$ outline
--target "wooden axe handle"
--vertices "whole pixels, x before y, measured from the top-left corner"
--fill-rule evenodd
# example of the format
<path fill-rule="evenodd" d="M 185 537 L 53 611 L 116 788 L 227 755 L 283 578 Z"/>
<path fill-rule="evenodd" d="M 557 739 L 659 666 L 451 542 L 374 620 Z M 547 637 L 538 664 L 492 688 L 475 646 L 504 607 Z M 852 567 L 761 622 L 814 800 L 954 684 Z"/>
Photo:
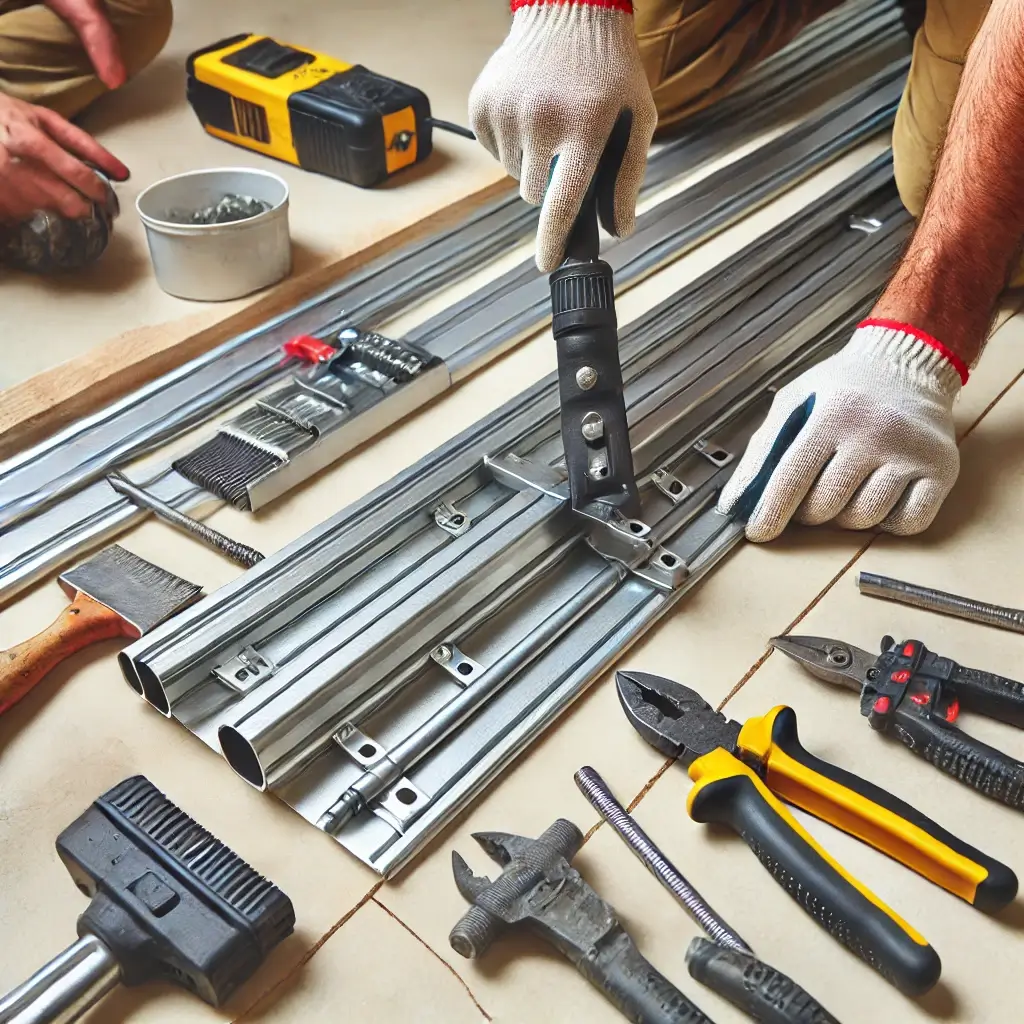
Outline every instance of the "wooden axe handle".
<path fill-rule="evenodd" d="M 106 606 L 79 592 L 73 601 L 51 625 L 31 639 L 0 653 L 0 714 L 5 712 L 22 698 L 55 667 L 72 654 L 96 642 L 129 634 L 129 628 L 121 616 Z"/>

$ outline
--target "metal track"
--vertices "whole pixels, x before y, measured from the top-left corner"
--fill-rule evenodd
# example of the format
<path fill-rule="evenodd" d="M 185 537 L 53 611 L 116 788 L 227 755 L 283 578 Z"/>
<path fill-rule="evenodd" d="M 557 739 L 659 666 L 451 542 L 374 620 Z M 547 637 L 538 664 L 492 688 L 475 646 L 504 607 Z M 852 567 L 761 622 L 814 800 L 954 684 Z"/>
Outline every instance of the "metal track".
<path fill-rule="evenodd" d="M 878 292 L 910 229 L 895 192 L 888 159 L 880 159 L 736 257 L 642 317 L 622 333 L 622 355 L 633 450 L 643 501 L 643 520 L 589 521 L 571 512 L 560 462 L 557 383 L 549 377 L 391 481 L 124 651 L 120 664 L 133 687 L 216 749 L 253 785 L 270 789 L 379 872 L 389 875 L 405 862 L 620 653 L 672 606 L 742 537 L 742 527 L 717 514 L 713 504 L 734 460 L 766 412 L 772 387 L 842 342 Z"/>
<path fill-rule="evenodd" d="M 619 282 L 634 283 L 860 142 L 890 126 L 898 103 L 905 63 L 902 59 L 749 156 L 706 177 L 693 187 L 668 198 L 641 218 L 636 234 L 608 248 L 605 257 L 615 268 Z M 0 601 L 39 578 L 80 552 L 115 536 L 143 514 L 101 480 L 83 488 L 79 493 L 11 527 L 0 541 Z M 497 298 L 474 295 L 429 322 L 413 340 L 450 367 L 460 352 L 489 348 L 492 352 L 537 329 L 546 316 L 548 300 L 545 283 L 534 274 L 522 281 L 497 281 Z M 366 417 L 378 427 L 385 416 L 380 403 L 363 409 L 353 404 L 360 414 L 338 413 L 340 429 L 304 457 L 303 465 L 286 465 L 287 473 L 273 474 L 260 483 L 263 493 L 252 496 L 257 507 L 346 450 L 355 438 L 367 437 Z M 212 498 L 167 467 L 138 483 L 172 506 L 192 511 Z M 404 409 L 401 386 L 389 392 L 393 412 Z"/>
<path fill-rule="evenodd" d="M 324 334 L 349 322 L 374 327 L 429 295 L 460 280 L 523 241 L 535 229 L 537 212 L 511 193 L 476 212 L 466 222 L 374 261 L 291 311 L 233 339 L 0 465 L 0 530 L 89 484 L 112 468 L 153 449 L 267 385 L 296 371 L 297 363 L 281 357 L 282 342 L 299 333 Z M 815 23 L 792 44 L 756 69 L 735 92 L 692 120 L 681 135 L 658 148 L 651 158 L 645 189 L 650 192 L 734 144 L 785 119 L 794 104 L 818 93 L 841 76 L 869 71 L 907 51 L 895 3 L 856 0 Z M 473 346 L 461 351 L 448 346 L 442 356 L 456 380 L 498 355 L 502 346 Z M 531 261 L 524 261 L 513 274 L 514 280 L 536 279 Z M 482 289 L 495 298 L 508 281 Z"/>

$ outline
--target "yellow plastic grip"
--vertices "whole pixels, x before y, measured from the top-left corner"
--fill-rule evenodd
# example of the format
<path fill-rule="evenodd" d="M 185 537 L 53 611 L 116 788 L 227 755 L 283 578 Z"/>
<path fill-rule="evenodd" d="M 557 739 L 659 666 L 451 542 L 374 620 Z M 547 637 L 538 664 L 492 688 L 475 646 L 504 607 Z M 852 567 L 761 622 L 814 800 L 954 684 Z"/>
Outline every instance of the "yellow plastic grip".
<path fill-rule="evenodd" d="M 753 783 L 762 799 L 805 843 L 851 886 L 895 922 L 920 945 L 927 945 L 926 939 L 846 870 L 803 828 L 784 805 L 769 789 L 753 770 L 721 747 L 691 763 L 689 770 L 690 777 L 696 784 L 688 794 L 687 811 L 693 817 L 693 808 L 703 788 L 720 779 L 743 775 Z"/>
<path fill-rule="evenodd" d="M 783 705 L 745 723 L 738 738 L 738 748 L 761 764 L 767 787 L 781 798 L 874 847 L 943 888 L 973 904 L 985 904 L 984 909 L 994 909 L 1012 900 L 1016 892 L 1016 878 L 1009 869 L 959 840 L 906 803 L 869 782 L 813 756 L 801 746 L 797 733 L 795 712 Z M 983 898 L 979 900 L 979 887 L 984 889 Z"/>

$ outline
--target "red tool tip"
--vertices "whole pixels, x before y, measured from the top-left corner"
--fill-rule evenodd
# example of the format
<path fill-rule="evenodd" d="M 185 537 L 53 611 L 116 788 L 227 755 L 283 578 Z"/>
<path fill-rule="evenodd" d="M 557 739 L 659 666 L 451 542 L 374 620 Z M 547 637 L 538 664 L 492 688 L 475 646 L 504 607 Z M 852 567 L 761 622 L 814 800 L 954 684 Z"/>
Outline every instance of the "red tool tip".
<path fill-rule="evenodd" d="M 284 344 L 283 351 L 288 355 L 307 362 L 316 363 L 326 362 L 336 354 L 336 350 L 330 345 L 314 337 L 306 335 L 299 335 L 289 340 Z"/>
<path fill-rule="evenodd" d="M 891 680 L 896 683 L 902 684 L 908 682 L 911 677 L 910 671 L 905 670 L 900 670 L 891 674 Z"/>
<path fill-rule="evenodd" d="M 890 706 L 890 698 L 886 696 L 879 696 L 874 703 L 873 710 L 878 713 L 883 714 L 888 713 Z"/>

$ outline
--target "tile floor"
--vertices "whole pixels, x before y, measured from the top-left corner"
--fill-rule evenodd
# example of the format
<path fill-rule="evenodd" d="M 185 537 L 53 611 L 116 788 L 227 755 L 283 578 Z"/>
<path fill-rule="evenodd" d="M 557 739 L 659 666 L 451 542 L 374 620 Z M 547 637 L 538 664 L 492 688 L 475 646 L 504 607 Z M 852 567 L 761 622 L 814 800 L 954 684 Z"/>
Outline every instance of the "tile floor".
<path fill-rule="evenodd" d="M 610 676 L 600 681 L 400 877 L 385 884 L 281 804 L 244 786 L 203 744 L 144 705 L 121 681 L 112 641 L 73 658 L 0 722 L 0 990 L 14 984 L 74 938 L 74 920 L 85 904 L 55 855 L 52 839 L 94 797 L 125 776 L 139 771 L 285 890 L 296 905 L 298 927 L 259 973 L 218 1011 L 167 988 L 117 993 L 88 1017 L 90 1024 L 345 1020 L 357 1024 L 493 1021 L 527 1024 L 622 1020 L 566 963 L 529 935 L 512 938 L 477 963 L 456 956 L 446 938 L 464 906 L 450 879 L 453 848 L 484 869 L 470 832 L 486 828 L 536 834 L 561 815 L 593 832 L 577 860 L 583 873 L 618 909 L 646 956 L 720 1024 L 743 1018 L 687 977 L 683 952 L 698 930 L 634 859 L 575 789 L 571 774 L 584 763 L 596 767 L 685 874 L 764 957 L 799 980 L 846 1024 L 885 1021 L 1009 1022 L 1018 1018 L 1023 916 L 1018 905 L 990 919 L 818 821 L 807 826 L 839 859 L 927 935 L 944 960 L 943 982 L 923 1000 L 905 999 L 819 931 L 768 878 L 743 843 L 723 831 L 696 825 L 685 814 L 688 777 L 642 742 L 623 721 Z M 964 462 L 960 480 L 932 531 L 910 541 L 796 528 L 771 547 L 742 546 L 623 662 L 680 678 L 740 720 L 785 702 L 796 708 L 807 749 L 890 788 L 963 837 L 1022 871 L 1017 815 L 974 795 L 873 733 L 858 714 L 853 695 L 826 687 L 765 647 L 768 637 L 788 629 L 839 636 L 870 649 L 885 632 L 913 636 L 968 665 L 1022 677 L 1021 638 L 860 597 L 853 582 L 861 567 L 1019 607 L 1024 494 L 1024 323 L 1015 317 L 1001 327 L 956 409 Z M 464 4 L 423 5 L 391 0 L 426 42 L 413 62 L 397 66 L 373 31 L 374 3 L 347 3 L 341 19 L 312 3 L 208 5 L 201 31 L 184 0 L 166 66 L 155 66 L 133 116 L 151 115 L 157 130 L 144 166 L 150 177 L 209 162 L 246 161 L 198 132 L 175 92 L 175 61 L 197 44 L 246 27 L 266 28 L 299 43 L 314 37 L 323 48 L 430 87 L 440 116 L 458 117 L 475 67 L 442 44 L 456 32 L 481 53 L 501 37 L 505 17 L 503 0 Z M 264 550 L 274 550 L 410 463 L 545 373 L 554 363 L 550 339 L 541 335 L 256 517 L 221 508 L 210 523 Z M 182 316 L 186 306 L 160 295 L 139 265 L 141 237 L 126 217 L 126 275 L 113 294 L 89 286 L 55 304 L 32 282 L 4 281 L 4 297 L 18 317 L 45 314 L 44 331 L 86 344 L 131 325 Z M 321 259 L 332 258 L 391 228 L 494 177 L 486 159 L 453 155 L 451 172 L 388 195 L 346 205 L 344 232 L 318 213 L 316 203 L 334 202 L 320 179 L 296 177 L 297 232 Z M 781 219 L 877 150 L 881 141 L 840 163 L 635 289 L 620 304 L 626 322 Z M 236 568 L 156 522 L 146 522 L 123 538 L 124 545 L 212 589 L 235 577 Z M 42 628 L 64 605 L 60 589 L 46 582 L 0 612 L 0 649 Z M 964 728 L 1024 758 L 1024 740 L 1012 730 L 965 714 Z M 115 124 L 112 110 L 107 140 L 130 146 L 131 123 Z"/>

